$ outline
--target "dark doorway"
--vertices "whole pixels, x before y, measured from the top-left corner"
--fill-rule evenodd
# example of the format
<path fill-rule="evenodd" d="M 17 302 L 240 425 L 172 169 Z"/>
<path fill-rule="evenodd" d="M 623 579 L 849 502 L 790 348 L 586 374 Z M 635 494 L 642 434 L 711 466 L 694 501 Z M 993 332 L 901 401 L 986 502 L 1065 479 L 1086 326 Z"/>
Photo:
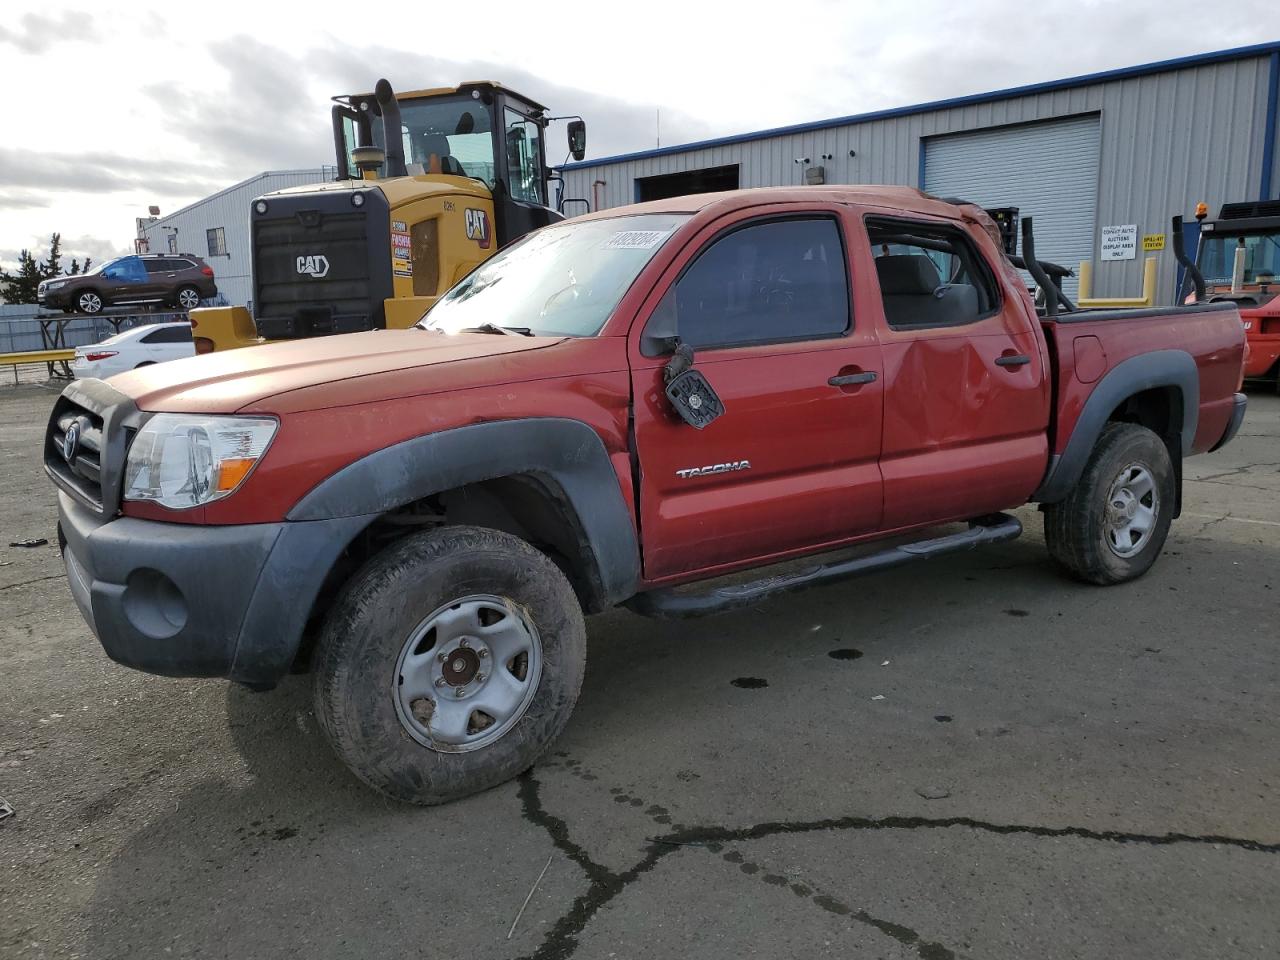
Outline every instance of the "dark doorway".
<path fill-rule="evenodd" d="M 698 193 L 714 192 L 739 189 L 739 165 L 734 164 L 635 179 L 637 201 L 647 201 Z"/>

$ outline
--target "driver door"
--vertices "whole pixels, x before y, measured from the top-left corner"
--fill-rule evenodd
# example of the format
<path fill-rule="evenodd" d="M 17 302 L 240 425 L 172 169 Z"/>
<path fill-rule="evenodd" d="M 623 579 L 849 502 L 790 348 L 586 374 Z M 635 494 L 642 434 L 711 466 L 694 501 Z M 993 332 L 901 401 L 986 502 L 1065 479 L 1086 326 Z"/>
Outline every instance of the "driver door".
<path fill-rule="evenodd" d="M 882 485 L 879 468 L 882 410 L 879 346 L 871 325 L 854 323 L 846 227 L 840 210 L 786 206 L 762 217 L 760 208 L 708 226 L 671 265 L 649 302 L 657 304 L 633 328 L 632 359 L 644 574 L 648 581 L 672 579 L 820 547 L 878 529 L 881 518 Z M 724 414 L 699 431 L 676 415 L 663 390 L 669 352 L 654 356 L 653 337 L 636 336 L 644 327 L 671 329 L 671 310 L 680 340 L 695 349 L 694 369 L 704 376 L 723 403 Z"/>

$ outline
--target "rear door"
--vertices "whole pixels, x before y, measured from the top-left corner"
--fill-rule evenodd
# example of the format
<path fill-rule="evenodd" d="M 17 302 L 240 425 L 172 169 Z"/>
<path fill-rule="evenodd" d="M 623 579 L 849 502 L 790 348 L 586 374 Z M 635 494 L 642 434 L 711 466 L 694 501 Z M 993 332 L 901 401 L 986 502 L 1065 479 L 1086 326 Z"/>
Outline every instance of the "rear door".
<path fill-rule="evenodd" d="M 139 258 L 145 273 L 145 281 L 137 286 L 130 294 L 140 299 L 160 298 L 168 285 L 166 274 L 171 272 L 168 266 L 172 261 L 163 259 Z"/>
<path fill-rule="evenodd" d="M 1023 503 L 1038 485 L 1046 469 L 1050 385 L 1035 316 L 1003 270 L 992 268 L 1000 253 L 989 238 L 945 221 L 868 216 L 860 250 L 865 270 L 880 291 L 875 320 L 884 358 L 885 420 L 881 468 L 884 479 L 884 527 L 888 529 L 977 516 Z"/>
<path fill-rule="evenodd" d="M 786 206 L 738 212 L 711 224 L 694 237 L 666 271 L 632 329 L 631 351 L 644 575 L 651 581 L 732 566 L 835 542 L 875 530 L 880 523 L 882 490 L 878 464 L 882 410 L 880 355 L 872 319 L 859 317 L 859 305 L 851 301 L 848 226 L 839 208 Z M 695 369 L 704 375 L 723 403 L 725 413 L 701 430 L 682 422 L 665 396 L 663 370 L 671 356 L 637 334 L 673 328 L 683 340 L 695 349 Z"/>

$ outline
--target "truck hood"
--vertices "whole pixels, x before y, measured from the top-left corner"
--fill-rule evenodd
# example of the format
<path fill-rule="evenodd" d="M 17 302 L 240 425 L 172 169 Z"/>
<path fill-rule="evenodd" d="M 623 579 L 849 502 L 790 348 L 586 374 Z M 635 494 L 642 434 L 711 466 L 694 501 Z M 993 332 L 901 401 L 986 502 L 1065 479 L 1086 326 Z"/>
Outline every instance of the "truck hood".
<path fill-rule="evenodd" d="M 274 395 L 410 368 L 422 369 L 426 381 L 431 367 L 470 360 L 476 364 L 476 379 L 500 384 L 506 379 L 504 358 L 556 345 L 564 338 L 468 334 L 449 335 L 413 328 L 406 330 L 386 330 L 277 342 L 152 365 L 110 378 L 113 387 L 131 398 L 142 410 L 180 412 L 231 413 Z"/>

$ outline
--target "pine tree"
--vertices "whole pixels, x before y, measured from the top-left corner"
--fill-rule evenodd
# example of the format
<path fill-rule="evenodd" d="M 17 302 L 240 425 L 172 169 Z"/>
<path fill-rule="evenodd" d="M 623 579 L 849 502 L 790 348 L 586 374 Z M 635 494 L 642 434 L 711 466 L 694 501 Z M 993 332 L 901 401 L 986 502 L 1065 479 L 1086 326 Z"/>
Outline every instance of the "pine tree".
<path fill-rule="evenodd" d="M 61 235 L 57 231 L 51 234 L 49 256 L 40 267 L 44 279 L 48 279 L 62 274 L 61 261 Z"/>
<path fill-rule="evenodd" d="M 18 270 L 14 275 L 0 269 L 0 296 L 7 302 L 13 304 L 35 304 L 37 299 L 37 290 L 39 282 L 45 278 L 40 265 L 28 250 L 23 249 L 20 254 Z"/>
<path fill-rule="evenodd" d="M 23 249 L 20 254 L 18 270 L 12 274 L 0 268 L 0 300 L 12 304 L 33 304 L 37 302 L 38 284 L 43 280 L 62 275 L 72 275 L 89 272 L 92 258 L 86 257 L 82 265 L 73 257 L 70 269 L 64 272 L 61 263 L 61 234 L 56 232 L 51 235 L 48 258 L 42 262 L 36 260 L 29 250 Z"/>

